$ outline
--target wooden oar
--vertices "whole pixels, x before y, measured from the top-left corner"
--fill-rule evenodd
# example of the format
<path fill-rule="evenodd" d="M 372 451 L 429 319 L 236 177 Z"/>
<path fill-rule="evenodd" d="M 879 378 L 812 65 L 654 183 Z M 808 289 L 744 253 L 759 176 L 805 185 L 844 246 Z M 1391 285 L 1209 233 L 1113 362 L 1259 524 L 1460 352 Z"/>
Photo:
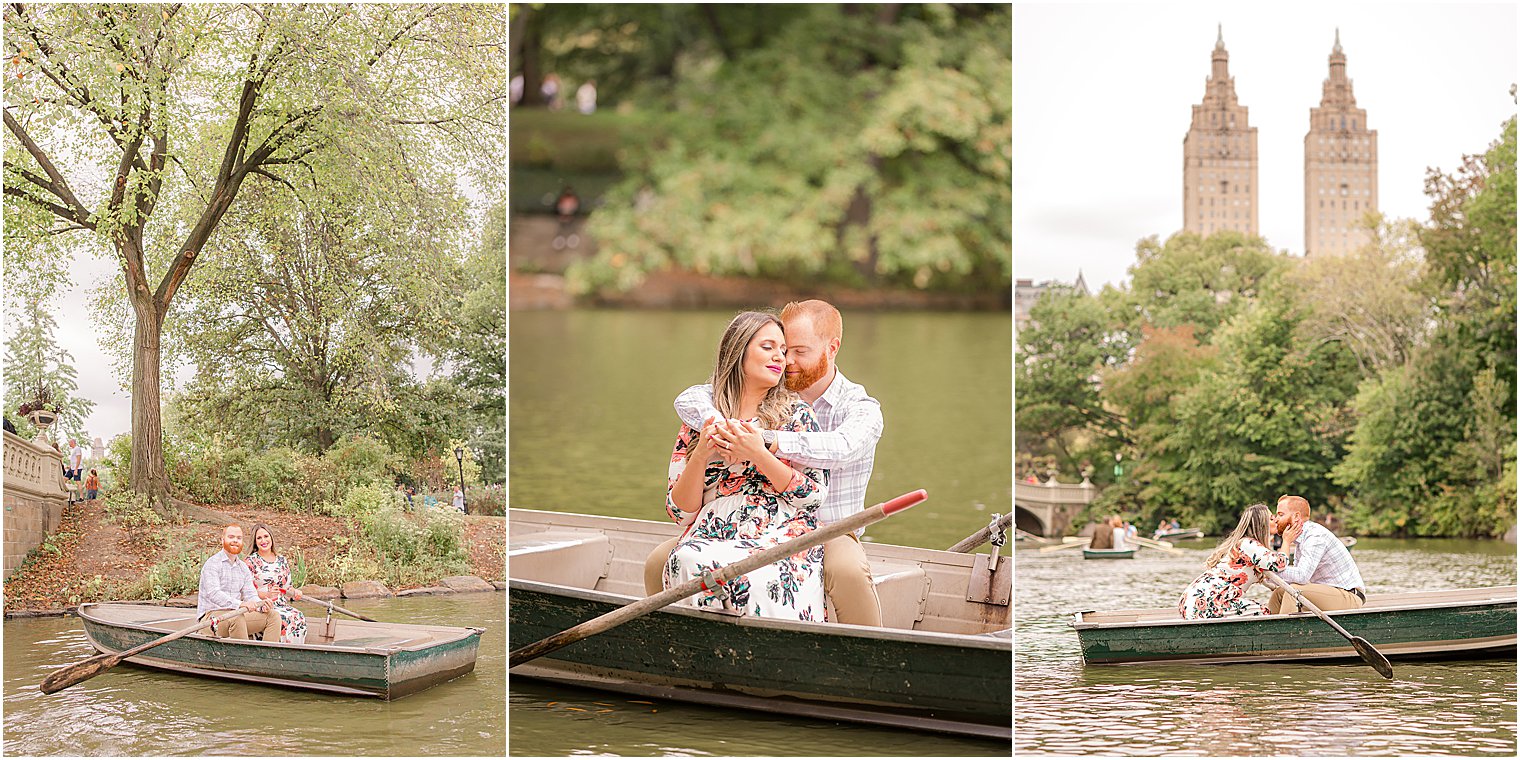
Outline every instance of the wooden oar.
<path fill-rule="evenodd" d="M 1137 536 L 1125 539 L 1143 547 L 1157 549 L 1169 552 L 1175 555 L 1183 555 L 1186 553 L 1174 548 L 1169 542 L 1157 541 Z"/>
<path fill-rule="evenodd" d="M 1307 608 L 1322 620 L 1330 625 L 1341 635 L 1349 640 L 1357 652 L 1374 670 L 1387 679 L 1393 679 L 1393 669 L 1388 659 L 1369 642 L 1363 638 L 1351 634 L 1314 604 L 1305 598 L 1299 591 L 1283 580 L 1273 571 L 1262 571 L 1267 578 L 1293 596 L 1301 606 Z"/>
<path fill-rule="evenodd" d="M 735 578 L 876 522 L 919 503 L 927 497 L 926 491 L 920 489 L 894 498 L 851 516 L 750 556 L 744 559 L 582 623 L 511 652 L 509 656 L 509 670 L 537 658 L 694 595 L 715 585 L 722 585 Z"/>
<path fill-rule="evenodd" d="M 124 660 L 148 650 L 208 627 L 214 624 L 232 620 L 248 612 L 246 608 L 241 607 L 235 611 L 225 616 L 201 621 L 168 635 L 116 654 L 101 654 L 54 672 L 41 683 L 39 687 L 44 694 L 51 694 L 91 678 L 117 665 Z"/>
<path fill-rule="evenodd" d="M 1047 553 L 1079 548 L 1085 548 L 1091 543 L 1091 538 L 1087 538 L 1077 537 L 1075 541 L 1054 546 L 1049 546 L 1038 549 L 1042 553 Z"/>
<path fill-rule="evenodd" d="M 962 553 L 970 552 L 987 542 L 991 534 L 991 525 L 984 527 L 950 547 L 947 551 Z M 997 522 L 997 529 L 1004 530 L 1009 526 L 1013 519 L 1013 512 L 1001 516 Z"/>
<path fill-rule="evenodd" d="M 303 595 L 302 599 L 293 601 L 306 601 L 320 605 L 326 608 L 330 611 L 335 611 L 368 622 L 378 622 L 378 621 L 351 611 L 336 605 L 316 598 Z M 282 592 L 288 593 L 289 589 L 281 589 Z"/>

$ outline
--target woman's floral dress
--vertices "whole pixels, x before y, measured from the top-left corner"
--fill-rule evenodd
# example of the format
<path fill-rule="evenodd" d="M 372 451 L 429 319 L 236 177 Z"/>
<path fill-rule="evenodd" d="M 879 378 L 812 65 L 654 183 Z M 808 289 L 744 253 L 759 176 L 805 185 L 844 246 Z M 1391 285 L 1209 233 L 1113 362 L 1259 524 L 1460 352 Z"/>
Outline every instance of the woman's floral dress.
<path fill-rule="evenodd" d="M 1262 579 L 1262 570 L 1281 571 L 1287 567 L 1286 557 L 1249 537 L 1242 537 L 1234 548 L 1212 568 L 1205 571 L 1186 588 L 1179 603 L 1179 611 L 1184 619 L 1217 618 L 1266 614 L 1263 604 L 1245 597 L 1246 588 Z"/>
<path fill-rule="evenodd" d="M 783 459 L 794 470 L 790 481 L 778 490 L 749 461 L 726 466 L 720 461 L 709 462 L 705 471 L 703 503 L 667 562 L 663 575 L 666 589 L 816 529 L 817 513 L 827 492 L 827 470 L 797 467 Z M 729 581 L 726 586 L 735 608 L 757 616 L 822 622 L 826 618 L 822 575 L 823 547 L 817 546 Z M 670 462 L 666 507 L 668 515 L 679 524 L 693 516 L 677 507 L 668 494 L 687 464 L 687 455 L 701 431 L 682 425 Z M 820 429 L 809 405 L 799 401 L 789 422 L 781 430 L 813 433 Z M 717 589 L 701 592 L 692 600 L 698 608 L 721 609 L 724 605 Z"/>
<path fill-rule="evenodd" d="M 255 550 L 246 561 L 254 576 L 256 585 L 260 591 L 290 588 L 291 574 L 290 564 L 283 555 L 278 555 L 275 561 L 271 562 L 266 560 Z M 281 620 L 281 643 L 304 643 L 307 633 L 307 627 L 304 614 L 292 606 L 287 595 L 282 593 L 275 602 L 275 609 Z"/>

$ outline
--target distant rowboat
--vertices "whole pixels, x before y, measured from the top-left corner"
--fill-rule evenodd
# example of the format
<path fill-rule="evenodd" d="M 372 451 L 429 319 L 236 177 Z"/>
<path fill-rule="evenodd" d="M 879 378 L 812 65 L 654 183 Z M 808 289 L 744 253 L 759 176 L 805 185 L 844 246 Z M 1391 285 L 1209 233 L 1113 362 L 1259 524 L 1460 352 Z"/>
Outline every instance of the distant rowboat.
<path fill-rule="evenodd" d="M 1168 663 L 1188 664 L 1343 659 L 1359 657 L 1348 641 L 1310 612 L 1301 613 L 1183 621 L 1175 608 L 1075 613 L 1071 624 L 1077 633 L 1084 662 L 1091 664 Z M 1363 608 L 1328 613 L 1352 634 L 1364 637 L 1387 657 L 1426 658 L 1438 656 L 1516 657 L 1516 586 L 1371 595 Z"/>
<path fill-rule="evenodd" d="M 1132 559 L 1138 549 L 1089 549 L 1083 548 L 1083 559 Z"/>
<path fill-rule="evenodd" d="M 1165 531 L 1153 536 L 1153 540 L 1162 541 L 1169 541 L 1193 539 L 1201 539 L 1205 535 L 1202 530 L 1195 528 L 1190 528 Z"/>
<path fill-rule="evenodd" d="M 730 708 L 1003 739 L 1011 739 L 1012 648 L 1010 614 L 1012 559 L 1005 556 L 989 574 L 987 556 L 869 543 L 864 544 L 882 608 L 883 627 L 766 619 L 675 604 L 512 669 L 510 676 Z M 656 545 L 680 532 L 674 523 L 514 509 L 509 511 L 509 639 L 513 650 L 644 597 L 643 562 Z"/>
<path fill-rule="evenodd" d="M 220 639 L 201 633 L 191 634 L 127 659 L 128 663 L 180 673 L 355 696 L 397 699 L 473 671 L 482 628 L 365 622 L 333 619 L 330 634 L 322 621 L 312 620 L 306 644 Z M 118 653 L 163 636 L 195 623 L 195 610 L 142 604 L 114 603 L 85 603 L 77 612 L 91 646 L 103 653 Z"/>

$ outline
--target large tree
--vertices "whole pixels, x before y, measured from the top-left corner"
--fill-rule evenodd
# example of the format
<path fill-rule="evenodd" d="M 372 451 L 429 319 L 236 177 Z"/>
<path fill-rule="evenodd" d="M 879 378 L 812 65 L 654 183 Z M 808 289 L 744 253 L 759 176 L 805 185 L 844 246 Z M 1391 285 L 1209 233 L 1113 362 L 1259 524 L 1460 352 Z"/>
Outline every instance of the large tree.
<path fill-rule="evenodd" d="M 8 219 L 15 208 L 33 240 L 80 233 L 115 256 L 134 322 L 131 486 L 161 506 L 167 503 L 160 403 L 163 328 L 181 288 L 248 182 L 268 182 L 291 189 L 319 183 L 317 157 L 335 154 L 374 171 L 368 178 L 377 193 L 408 185 L 407 163 L 499 150 L 506 20 L 498 5 L 30 5 L 17 3 L 4 6 L 7 79 L 4 188 Z"/>

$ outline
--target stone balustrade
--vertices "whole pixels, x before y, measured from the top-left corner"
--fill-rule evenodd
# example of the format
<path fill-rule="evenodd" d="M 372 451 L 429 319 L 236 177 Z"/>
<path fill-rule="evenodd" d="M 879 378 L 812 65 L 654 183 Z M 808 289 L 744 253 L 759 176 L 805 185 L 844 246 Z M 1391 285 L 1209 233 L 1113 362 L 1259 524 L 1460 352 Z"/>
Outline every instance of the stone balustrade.
<path fill-rule="evenodd" d="M 32 549 L 40 545 L 47 534 L 56 530 L 60 524 L 67 497 L 62 472 L 62 454 L 46 444 L 33 443 L 7 431 L 3 435 L 3 497 L 4 507 L 3 530 L 3 575 L 7 578 Z"/>

